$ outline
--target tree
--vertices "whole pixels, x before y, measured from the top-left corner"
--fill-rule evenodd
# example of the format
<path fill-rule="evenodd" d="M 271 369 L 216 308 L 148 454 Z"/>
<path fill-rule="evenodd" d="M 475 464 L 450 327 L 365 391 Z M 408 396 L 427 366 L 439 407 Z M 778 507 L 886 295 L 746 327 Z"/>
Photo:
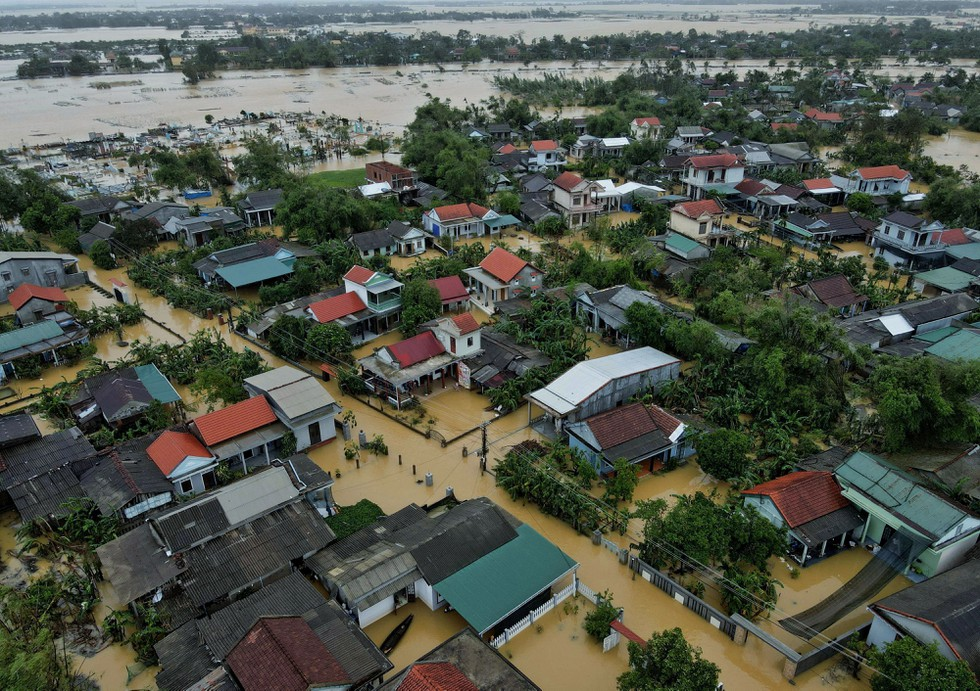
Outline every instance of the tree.
<path fill-rule="evenodd" d="M 605 480 L 605 487 L 604 500 L 617 504 L 622 501 L 627 503 L 632 500 L 634 491 L 638 483 L 638 474 L 636 466 L 632 464 L 625 458 L 619 458 L 614 463 L 614 473 Z"/>
<path fill-rule="evenodd" d="M 116 268 L 117 266 L 115 258 L 112 253 L 110 246 L 108 242 L 100 239 L 94 242 L 89 251 L 89 255 L 94 265 L 99 268 L 109 270 Z"/>
<path fill-rule="evenodd" d="M 871 681 L 872 691 L 932 691 L 939 688 L 945 691 L 977 691 L 980 686 L 966 662 L 962 660 L 951 661 L 939 653 L 936 642 L 926 647 L 910 636 L 898 639 L 886 645 L 884 651 L 873 647 L 869 654 L 871 665 L 877 670 Z"/>
<path fill-rule="evenodd" d="M 630 641 L 628 650 L 629 654 L 630 670 L 617 677 L 617 691 L 714 691 L 718 684 L 719 669 L 717 665 L 703 658 L 700 648 L 692 647 L 686 640 L 680 627 L 653 634 L 644 647 Z"/>
<path fill-rule="evenodd" d="M 408 337 L 416 334 L 419 325 L 438 317 L 442 310 L 442 301 L 439 291 L 425 280 L 418 278 L 407 283 L 403 289 L 402 297 L 401 332 Z"/>
<path fill-rule="evenodd" d="M 601 643 L 605 637 L 609 635 L 610 624 L 619 616 L 619 609 L 613 604 L 613 594 L 607 590 L 597 596 L 597 602 L 594 610 L 590 611 L 584 619 L 583 626 L 588 634 Z"/>
<path fill-rule="evenodd" d="M 695 443 L 698 454 L 698 462 L 703 471 L 721 480 L 729 481 L 742 475 L 748 467 L 749 461 L 747 454 L 752 449 L 752 440 L 748 435 L 734 430 L 720 429 L 713 432 L 700 435 Z"/>
<path fill-rule="evenodd" d="M 516 215 L 520 213 L 521 200 L 519 195 L 513 191 L 508 190 L 500 192 L 496 196 L 494 207 L 499 213 L 504 214 Z"/>
<path fill-rule="evenodd" d="M 269 331 L 268 340 L 270 349 L 276 354 L 284 358 L 296 361 L 302 359 L 305 353 L 307 331 L 310 327 L 310 320 L 286 314 L 283 314 L 276 319 Z"/>
<path fill-rule="evenodd" d="M 354 347 L 350 333 L 347 329 L 335 324 L 316 324 L 309 328 L 305 341 L 305 350 L 308 358 L 318 360 L 332 358 L 346 362 L 351 362 Z"/>
<path fill-rule="evenodd" d="M 869 218 L 876 219 L 880 214 L 880 210 L 875 204 L 871 195 L 861 192 L 855 192 L 848 196 L 846 203 L 848 210 L 856 212 Z"/>
<path fill-rule="evenodd" d="M 245 144 L 248 153 L 233 158 L 239 182 L 254 188 L 274 188 L 278 187 L 287 188 L 294 181 L 294 177 L 288 170 L 289 161 L 287 153 L 279 144 L 268 137 L 262 136 L 256 136 L 246 139 Z"/>

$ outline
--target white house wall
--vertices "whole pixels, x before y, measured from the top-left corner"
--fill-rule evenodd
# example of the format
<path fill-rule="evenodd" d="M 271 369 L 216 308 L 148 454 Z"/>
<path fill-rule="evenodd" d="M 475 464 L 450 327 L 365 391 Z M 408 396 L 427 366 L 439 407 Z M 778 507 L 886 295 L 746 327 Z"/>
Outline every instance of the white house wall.
<path fill-rule="evenodd" d="M 933 625 L 890 611 L 886 614 L 891 618 L 906 632 L 924 645 L 928 645 L 934 642 L 938 645 L 939 652 L 948 659 L 954 661 L 958 659 L 955 654 Z M 887 637 L 887 629 L 879 627 L 879 636 Z M 895 631 L 896 635 L 900 635 L 888 622 L 884 622 L 888 629 Z M 879 621 L 881 617 L 876 616 L 874 621 Z"/>
<path fill-rule="evenodd" d="M 365 609 L 358 609 L 357 614 L 358 622 L 361 628 L 364 628 L 387 615 L 395 611 L 395 601 L 394 594 L 378 603 Z"/>
<path fill-rule="evenodd" d="M 417 579 L 415 583 L 415 590 L 416 596 L 420 599 L 433 611 L 446 601 L 423 579 Z"/>

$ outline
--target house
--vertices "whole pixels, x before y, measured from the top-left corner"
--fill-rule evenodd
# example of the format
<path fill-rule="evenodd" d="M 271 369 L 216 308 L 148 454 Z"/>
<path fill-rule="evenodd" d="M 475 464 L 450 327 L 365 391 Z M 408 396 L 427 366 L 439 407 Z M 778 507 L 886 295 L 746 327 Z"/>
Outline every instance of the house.
<path fill-rule="evenodd" d="M 379 349 L 373 354 L 358 360 L 368 388 L 387 399 L 398 408 L 411 400 L 417 390 L 422 389 L 423 393 L 430 393 L 434 382 L 439 381 L 444 389 L 448 378 L 458 379 L 456 365 L 460 359 L 479 348 L 479 326 L 468 312 L 455 317 L 439 319 L 433 329 L 423 331 L 412 337 Z"/>
<path fill-rule="evenodd" d="M 556 169 L 564 167 L 566 162 L 563 151 L 554 140 L 533 140 L 528 149 L 528 171 L 535 172 L 550 169 Z"/>
<path fill-rule="evenodd" d="M 539 291 L 543 284 L 544 273 L 535 266 L 500 247 L 495 247 L 480 263 L 478 267 L 472 267 L 465 270 L 469 278 L 470 287 L 475 289 L 470 299 L 480 308 L 491 315 L 495 310 L 495 304 L 521 294 L 533 295 Z"/>
<path fill-rule="evenodd" d="M 620 158 L 624 155 L 626 148 L 630 145 L 631 141 L 628 137 L 615 137 L 611 138 L 600 138 L 595 144 L 595 152 L 599 157 L 608 158 Z"/>
<path fill-rule="evenodd" d="M 553 423 L 555 433 L 563 434 L 565 425 L 583 420 L 624 403 L 637 394 L 652 390 L 679 376 L 680 360 L 650 347 L 643 347 L 597 358 L 578 363 L 546 386 L 527 394 L 529 422 L 532 418 L 532 405 L 543 410 L 544 421 Z"/>
<path fill-rule="evenodd" d="M 290 366 L 286 365 L 245 379 L 243 384 L 250 396 L 265 396 L 279 421 L 291 431 L 295 439 L 295 447 L 298 452 L 333 440 L 336 436 L 334 417 L 340 412 L 340 408 L 323 386 L 313 377 Z"/>
<path fill-rule="evenodd" d="M 481 351 L 457 364 L 460 385 L 469 389 L 478 389 L 481 393 L 501 386 L 506 382 L 536 368 L 547 368 L 551 363 L 551 359 L 536 349 L 519 344 L 511 336 L 485 327 L 481 332 Z"/>
<path fill-rule="evenodd" d="M 214 252 L 193 263 L 193 267 L 206 285 L 223 282 L 235 288 L 278 278 L 291 274 L 297 254 L 274 239 L 268 239 Z"/>
<path fill-rule="evenodd" d="M 593 221 L 599 212 L 599 206 L 596 202 L 596 195 L 604 189 L 599 183 L 586 180 L 574 173 L 564 172 L 552 181 L 551 201 L 554 206 L 562 215 L 569 228 L 578 228 L 588 224 Z"/>
<path fill-rule="evenodd" d="M 79 209 L 79 220 L 97 217 L 100 222 L 107 223 L 115 216 L 125 213 L 130 207 L 128 203 L 113 196 L 97 196 L 89 198 L 69 201 L 65 204 Z"/>
<path fill-rule="evenodd" d="M 63 311 L 69 301 L 68 297 L 60 287 L 43 287 L 24 282 L 9 294 L 9 302 L 15 311 L 17 324 L 24 325 L 38 322 L 48 316 Z"/>
<path fill-rule="evenodd" d="M 123 213 L 122 217 L 129 220 L 136 220 L 147 219 L 153 222 L 159 228 L 158 233 L 164 234 L 163 228 L 170 219 L 174 217 L 185 217 L 190 215 L 190 208 L 186 205 L 170 202 L 159 201 L 157 202 L 151 202 L 139 208 Z"/>
<path fill-rule="evenodd" d="M 283 193 L 282 189 L 277 188 L 266 190 L 258 190 L 250 192 L 238 203 L 238 209 L 243 214 L 246 227 L 273 226 L 275 221 L 275 207 L 281 202 Z"/>
<path fill-rule="evenodd" d="M 597 146 L 600 140 L 599 138 L 588 134 L 582 134 L 577 139 L 573 145 L 569 148 L 569 153 L 572 157 L 580 159 L 597 155 Z"/>
<path fill-rule="evenodd" d="M 971 501 L 980 502 L 980 444 L 968 442 L 952 446 L 952 450 L 944 450 L 938 454 L 916 453 L 909 467 L 931 485 L 947 487 Z"/>
<path fill-rule="evenodd" d="M 428 280 L 428 283 L 439 291 L 443 312 L 451 312 L 465 309 L 469 301 L 470 297 L 469 293 L 458 275 L 450 276 Z"/>
<path fill-rule="evenodd" d="M 39 356 L 43 363 L 59 364 L 58 352 L 62 349 L 88 342 L 88 329 L 81 326 L 67 313 L 59 312 L 33 324 L 0 334 L 0 381 L 13 376 L 17 376 L 16 361 L 25 357 Z"/>
<path fill-rule="evenodd" d="M 80 382 L 77 393 L 67 404 L 81 429 L 91 429 L 103 423 L 114 429 L 123 428 L 140 416 L 144 415 L 156 403 L 165 406 L 178 407 L 182 405 L 181 397 L 170 383 L 154 364 L 150 364 L 109 371 L 88 377 Z"/>
<path fill-rule="evenodd" d="M 422 600 L 430 609 L 450 605 L 482 636 L 509 618 L 523 615 L 537 596 L 548 596 L 552 587 L 573 575 L 579 565 L 535 531 L 487 499 L 479 498 L 461 502 L 444 511 L 437 505 L 428 510 L 413 504 L 343 539 L 314 555 L 307 563 L 323 587 L 351 613 L 362 628 L 396 610 L 396 600 L 411 597 Z"/>
<path fill-rule="evenodd" d="M 18 252 L 0 252 L 0 302 L 7 302 L 11 293 L 19 286 L 26 283 L 38 286 L 68 288 L 84 285 L 88 278 L 87 273 L 79 269 L 77 257 L 51 252 Z"/>
<path fill-rule="evenodd" d="M 513 131 L 511 127 L 508 123 L 496 123 L 488 125 L 487 132 L 490 138 L 498 142 L 507 142 L 511 140 L 513 136 Z"/>
<path fill-rule="evenodd" d="M 962 259 L 949 266 L 918 272 L 913 275 L 913 288 L 915 292 L 926 297 L 964 292 L 976 292 L 980 283 L 977 278 L 980 274 L 980 262 L 973 260 Z"/>
<path fill-rule="evenodd" d="M 371 183 L 387 183 L 393 191 L 399 192 L 406 188 L 414 188 L 418 181 L 414 171 L 387 161 L 377 161 L 365 164 L 365 178 Z"/>
<path fill-rule="evenodd" d="M 732 239 L 738 232 L 736 228 L 724 225 L 725 210 L 716 199 L 710 198 L 695 202 L 687 202 L 675 205 L 671 210 L 669 225 L 670 230 L 706 245 L 712 247 L 722 244 L 730 244 Z"/>
<path fill-rule="evenodd" d="M 790 288 L 790 293 L 810 302 L 820 305 L 819 311 L 832 310 L 845 317 L 851 317 L 864 311 L 868 298 L 855 292 L 846 276 L 839 274 L 798 285 Z"/>
<path fill-rule="evenodd" d="M 933 268 L 944 261 L 947 246 L 942 240 L 942 235 L 946 228 L 940 221 L 928 222 L 921 217 L 902 211 L 894 211 L 883 217 L 872 238 L 872 245 L 875 249 L 875 255 L 882 257 L 891 264 L 912 270 Z"/>
<path fill-rule="evenodd" d="M 710 249 L 706 246 L 699 243 L 681 234 L 672 232 L 668 232 L 663 241 L 663 249 L 668 252 L 687 261 L 694 261 L 703 259 L 707 259 L 710 255 Z"/>
<path fill-rule="evenodd" d="M 249 336 L 253 338 L 264 338 L 280 316 L 287 315 L 302 318 L 310 318 L 308 308 L 313 304 L 335 296 L 344 294 L 344 287 L 340 286 L 331 289 L 278 304 L 262 312 L 254 323 L 249 324 L 245 327 Z"/>
<path fill-rule="evenodd" d="M 663 196 L 666 190 L 660 187 L 633 182 L 627 182 L 617 186 L 611 179 L 597 180 L 602 189 L 594 194 L 594 199 L 599 205 L 602 212 L 626 211 L 631 212 L 636 210 L 635 202 L 639 200 L 644 201 L 654 201 Z"/>
<path fill-rule="evenodd" d="M 216 238 L 237 234 L 243 231 L 247 224 L 243 219 L 227 209 L 211 209 L 206 215 L 181 217 L 175 216 L 168 219 L 162 228 L 162 232 L 178 240 L 187 247 L 200 247 L 209 243 Z"/>
<path fill-rule="evenodd" d="M 0 455 L 3 449 L 14 446 L 40 438 L 41 434 L 31 414 L 24 412 L 19 412 L 0 416 Z"/>
<path fill-rule="evenodd" d="M 367 259 L 375 255 L 390 256 L 397 254 L 401 256 L 413 256 L 425 252 L 427 233 L 400 221 L 392 221 L 386 228 L 353 234 L 350 238 L 350 243 L 356 248 L 363 259 Z"/>
<path fill-rule="evenodd" d="M 191 429 L 217 460 L 236 471 L 240 468 L 243 473 L 260 466 L 269 465 L 278 452 L 281 440 L 288 428 L 279 420 L 266 399 L 258 396 L 201 416 L 192 421 Z"/>
<path fill-rule="evenodd" d="M 816 124 L 820 129 L 829 130 L 839 129 L 845 123 L 840 112 L 825 112 L 815 108 L 811 108 L 804 113 L 806 119 Z"/>
<path fill-rule="evenodd" d="M 80 247 L 84 253 L 89 254 L 93 245 L 99 241 L 109 242 L 116 231 L 116 227 L 107 223 L 100 221 L 86 232 L 79 235 L 78 240 Z"/>
<path fill-rule="evenodd" d="M 510 691 L 541 691 L 538 687 L 493 647 L 484 642 L 474 630 L 468 627 L 453 636 L 411 664 L 379 687 L 379 691 L 411 691 L 415 689 L 445 689 L 455 691 L 476 691 L 480 689 L 498 689 Z"/>
<path fill-rule="evenodd" d="M 949 327 L 954 321 L 963 319 L 979 307 L 977 301 L 965 294 L 959 293 L 927 299 L 911 301 L 879 310 L 870 310 L 860 315 L 847 319 L 840 323 L 846 339 L 856 346 L 867 345 L 873 350 L 892 351 L 896 344 L 902 345 L 911 338 Z"/>
<path fill-rule="evenodd" d="M 626 332 L 627 321 L 626 310 L 633 304 L 637 302 L 655 307 L 661 311 L 669 309 L 651 293 L 637 290 L 628 286 L 620 285 L 601 290 L 587 289 L 577 294 L 575 298 L 573 308 L 576 315 L 584 318 L 587 330 L 601 333 L 604 338 L 608 338 L 616 343 L 622 342 L 625 347 L 629 348 L 629 336 Z"/>
<path fill-rule="evenodd" d="M 153 510 L 170 504 L 174 498 L 174 487 L 146 453 L 153 435 L 125 441 L 104 451 L 96 459 L 93 466 L 79 476 L 79 483 L 85 495 L 93 501 L 103 516 L 117 516 L 123 521 L 136 521 Z"/>
<path fill-rule="evenodd" d="M 802 180 L 803 185 L 811 196 L 825 205 L 829 207 L 840 205 L 844 202 L 845 192 L 835 184 L 830 178 L 811 178 Z"/>
<path fill-rule="evenodd" d="M 804 141 L 796 142 L 776 143 L 769 145 L 769 151 L 773 164 L 773 168 L 777 170 L 791 170 L 806 175 L 821 162 L 820 158 L 812 153 L 808 144 Z"/>
<path fill-rule="evenodd" d="M 214 488 L 217 484 L 216 472 L 218 460 L 191 432 L 176 430 L 165 430 L 146 449 L 147 454 L 161 472 L 171 483 L 174 489 L 181 495 L 196 494 Z"/>
<path fill-rule="evenodd" d="M 692 146 L 701 142 L 711 134 L 711 130 L 698 126 L 679 126 L 676 130 L 675 137 L 684 145 Z"/>
<path fill-rule="evenodd" d="M 200 613 L 211 611 L 214 602 L 230 600 L 264 583 L 289 574 L 293 568 L 334 540 L 335 536 L 318 512 L 306 502 L 284 467 L 272 467 L 157 513 L 136 528 L 97 549 L 107 579 L 111 582 L 120 601 L 128 604 L 147 596 L 175 605 L 169 609 L 177 627 Z"/>
<path fill-rule="evenodd" d="M 853 240 L 868 241 L 879 224 L 867 219 L 854 212 L 843 211 L 818 214 L 815 218 L 799 213 L 790 213 L 787 217 L 773 221 L 772 227 L 774 234 L 805 246 L 809 245 L 829 243 L 838 240 L 846 241 Z"/>
<path fill-rule="evenodd" d="M 980 676 L 980 563 L 972 560 L 921 583 L 915 584 L 875 602 L 868 608 L 874 616 L 867 640 L 869 644 L 881 648 L 900 638 L 912 637 L 924 646 L 935 645 L 942 656 L 950 660 L 964 660 L 976 676 Z"/>
<path fill-rule="evenodd" d="M 0 454 L 0 506 L 7 508 L 12 504 L 23 521 L 63 516 L 66 512 L 64 503 L 84 496 L 78 479 L 91 465 L 96 452 L 94 448 L 76 426 L 53 434 L 35 438 L 15 446 L 4 448 Z"/>
<path fill-rule="evenodd" d="M 736 187 L 744 178 L 745 167 L 742 161 L 736 155 L 728 153 L 693 156 L 686 161 L 682 178 L 682 182 L 684 186 L 684 194 L 695 200 L 704 199 L 709 192 L 724 196 L 737 193 Z"/>
<path fill-rule="evenodd" d="M 452 205 L 437 207 L 423 213 L 423 226 L 426 232 L 437 238 L 448 238 L 452 240 L 499 234 L 502 224 L 495 222 L 502 217 L 494 211 L 474 203 L 464 203 Z"/>
<path fill-rule="evenodd" d="M 396 323 L 401 310 L 401 292 L 403 284 L 387 274 L 373 271 L 356 264 L 343 277 L 346 293 L 355 293 L 371 314 L 367 324 L 374 333 L 383 333 Z"/>
<path fill-rule="evenodd" d="M 928 578 L 948 570 L 961 562 L 966 552 L 975 545 L 980 534 L 980 519 L 921 486 L 910 476 L 877 456 L 860 451 L 852 453 L 834 472 L 843 494 L 861 513 L 864 520 L 862 528 L 854 533 L 862 545 L 870 541 L 880 546 L 879 557 L 887 557 L 898 570 L 914 569 Z"/>
<path fill-rule="evenodd" d="M 652 139 L 656 140 L 660 139 L 663 133 L 663 127 L 659 118 L 650 116 L 652 117 L 644 117 L 636 118 L 631 122 L 630 131 L 631 135 L 636 139 Z"/>
<path fill-rule="evenodd" d="M 239 648 L 239 655 L 248 658 L 253 656 L 248 646 L 240 648 L 256 625 L 270 617 L 282 617 L 305 622 L 329 653 L 331 659 L 343 669 L 348 681 L 339 688 L 368 689 L 375 687 L 385 673 L 392 669 L 392 665 L 371 640 L 336 603 L 325 599 L 301 573 L 295 572 L 266 585 L 255 592 L 204 618 L 190 620 L 154 645 L 162 669 L 156 676 L 157 687 L 163 691 L 193 688 L 216 688 L 219 683 L 233 684 L 222 664 L 227 661 L 232 651 Z M 268 668 L 253 659 L 250 667 L 258 671 Z M 264 682 L 266 689 L 279 688 L 276 682 Z M 283 637 L 283 648 L 288 648 L 292 639 Z M 262 654 L 259 659 L 263 661 L 275 652 Z M 323 651 L 319 651 L 318 659 L 323 659 Z"/>
<path fill-rule="evenodd" d="M 848 195 L 858 192 L 880 197 L 885 197 L 895 194 L 907 195 L 912 178 L 910 173 L 895 165 L 858 168 L 845 177 L 833 174 L 830 179 L 838 187 L 845 191 Z"/>
<path fill-rule="evenodd" d="M 374 316 L 356 292 L 346 292 L 312 303 L 306 307 L 305 311 L 313 321 L 323 324 L 332 323 L 344 328 L 351 334 L 352 340 L 356 343 L 363 343 L 377 336 L 375 332 L 371 330 L 371 322 Z"/>
<path fill-rule="evenodd" d="M 614 471 L 614 465 L 620 459 L 624 459 L 631 464 L 643 466 L 642 471 L 653 472 L 676 466 L 679 460 L 685 458 L 694 452 L 685 436 L 686 425 L 658 406 L 639 403 L 630 403 L 565 426 L 570 447 L 583 453 L 601 477 Z"/>
<path fill-rule="evenodd" d="M 843 495 L 831 471 L 796 471 L 742 491 L 743 505 L 752 507 L 778 528 L 786 528 L 789 538 L 789 555 L 804 567 L 812 559 L 826 556 L 844 548 L 849 534 L 863 523 L 856 509 Z"/>

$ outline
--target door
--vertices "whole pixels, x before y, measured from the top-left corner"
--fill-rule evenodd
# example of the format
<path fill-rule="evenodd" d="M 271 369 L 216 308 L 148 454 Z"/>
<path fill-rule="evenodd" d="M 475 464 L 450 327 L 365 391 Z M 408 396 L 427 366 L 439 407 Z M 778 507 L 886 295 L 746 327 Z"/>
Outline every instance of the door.
<path fill-rule="evenodd" d="M 310 446 L 318 444 L 322 441 L 321 430 L 319 422 L 308 425 L 308 429 L 310 440 Z"/>

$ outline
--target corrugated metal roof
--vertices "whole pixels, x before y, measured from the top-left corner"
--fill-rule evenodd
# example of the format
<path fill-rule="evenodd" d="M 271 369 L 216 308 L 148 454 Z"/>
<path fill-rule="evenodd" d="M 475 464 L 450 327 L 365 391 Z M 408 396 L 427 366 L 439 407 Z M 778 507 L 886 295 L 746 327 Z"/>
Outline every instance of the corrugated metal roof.
<path fill-rule="evenodd" d="M 76 426 L 53 434 L 41 437 L 0 451 L 0 487 L 11 487 L 32 477 L 86 458 L 95 454 L 95 449 Z"/>
<path fill-rule="evenodd" d="M 327 412 L 337 403 L 316 378 L 290 366 L 282 366 L 273 370 L 246 379 L 245 383 L 251 387 L 266 394 L 272 401 L 288 418 L 292 420 L 317 411 Z"/>
<path fill-rule="evenodd" d="M 153 398 L 161 403 L 168 404 L 183 400 L 168 380 L 160 371 L 155 364 L 150 363 L 145 365 L 138 365 L 133 368 L 137 376 L 147 390 Z"/>
<path fill-rule="evenodd" d="M 214 272 L 235 289 L 236 288 L 282 277 L 292 273 L 294 269 L 274 257 L 262 257 L 257 259 L 218 268 Z"/>
<path fill-rule="evenodd" d="M 937 287 L 950 292 L 958 292 L 967 289 L 974 278 L 971 274 L 951 267 L 944 267 L 914 274 L 914 279 L 923 283 Z"/>
<path fill-rule="evenodd" d="M 38 518 L 66 515 L 63 506 L 66 502 L 84 495 L 77 478 L 70 468 L 60 467 L 36 476 L 8 489 L 8 493 L 22 519 L 28 521 Z"/>
<path fill-rule="evenodd" d="M 15 330 L 0 334 L 0 353 L 5 353 L 64 335 L 64 331 L 56 322 L 49 320 L 43 320 L 36 323 Z"/>
<path fill-rule="evenodd" d="M 435 588 L 481 635 L 547 588 L 578 567 L 578 563 L 526 524 L 517 529 L 518 536 L 444 580 L 435 584 Z"/>
<path fill-rule="evenodd" d="M 143 523 L 132 530 L 96 549 L 108 580 L 112 583 L 115 593 L 121 602 L 128 603 L 170 581 L 186 569 L 186 563 L 179 567 L 176 558 L 167 556 L 154 535 L 150 525 Z"/>
<path fill-rule="evenodd" d="M 925 352 L 944 359 L 953 361 L 957 360 L 972 361 L 980 360 L 980 330 L 968 329 L 963 329 L 926 348 Z"/>

